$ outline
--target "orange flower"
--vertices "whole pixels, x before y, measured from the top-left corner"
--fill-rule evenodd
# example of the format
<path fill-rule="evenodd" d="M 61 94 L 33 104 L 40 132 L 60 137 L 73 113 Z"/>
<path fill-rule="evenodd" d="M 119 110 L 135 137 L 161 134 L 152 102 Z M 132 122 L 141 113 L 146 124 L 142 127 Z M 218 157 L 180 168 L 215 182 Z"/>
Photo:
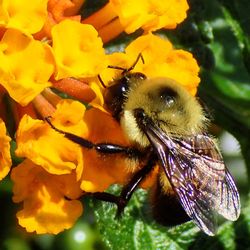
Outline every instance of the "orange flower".
<path fill-rule="evenodd" d="M 24 106 L 33 100 L 35 96 L 36 96 L 47 87 L 51 85 L 48 81 L 54 70 L 54 59 L 50 47 L 46 44 L 36 40 L 31 37 L 24 34 L 18 30 L 10 29 L 5 32 L 5 33 L 0 43 L 0 57 L 1 61 L 0 68 L 0 82 L 8 92 L 11 97 L 20 104 Z"/>
<path fill-rule="evenodd" d="M 82 21 L 85 23 L 92 24 L 98 31 L 104 42 L 108 42 L 117 36 L 124 31 L 127 33 L 131 33 L 141 28 L 146 32 L 154 31 L 162 28 L 173 29 L 186 18 L 186 13 L 189 7 L 186 0 L 171 0 L 167 1 L 149 0 L 110 0 L 109 3 L 89 17 Z"/>
<path fill-rule="evenodd" d="M 0 119 L 0 158 L 0 180 L 1 180 L 9 173 L 12 163 L 10 152 L 10 141 L 11 141 L 10 137 L 6 135 L 6 130 L 4 122 Z"/>
<path fill-rule="evenodd" d="M 88 150 L 83 148 L 84 162 L 84 167 L 81 176 L 81 189 L 88 192 L 101 192 L 108 188 L 112 184 L 119 183 L 123 183 L 127 181 L 128 177 L 129 170 L 124 158 L 119 155 L 115 156 L 116 155 L 103 155 L 99 154 L 94 150 Z M 97 109 L 91 108 L 85 112 L 84 120 L 88 127 L 89 133 L 86 139 L 88 139 L 95 143 L 99 143 L 106 142 L 113 143 L 121 145 L 128 145 L 128 143 L 124 137 L 123 132 L 121 128 L 117 122 L 107 113 Z"/>
<path fill-rule="evenodd" d="M 191 53 L 183 50 L 175 50 L 172 45 L 168 40 L 159 37 L 150 33 L 146 35 L 139 37 L 126 47 L 125 53 L 114 53 L 108 56 L 110 65 L 128 68 L 132 65 L 140 53 L 143 55 L 144 63 L 140 60 L 136 65 L 133 71 L 136 72 L 143 72 L 148 78 L 161 77 L 165 77 L 173 79 L 182 85 L 193 95 L 195 95 L 200 79 L 198 75 L 199 71 L 199 67 L 196 61 L 193 57 Z M 112 79 L 118 78 L 121 72 L 122 71 L 114 69 L 107 69 L 100 75 L 106 85 L 112 84 Z"/>
<path fill-rule="evenodd" d="M 74 17 L 79 11 L 85 0 L 49 0 L 48 3 L 48 10 L 52 15 L 57 22 L 59 22 L 65 19 L 70 17 Z"/>
<path fill-rule="evenodd" d="M 54 130 L 47 124 L 40 120 L 35 120 L 26 115 L 24 115 L 19 125 L 16 137 L 17 143 L 16 155 L 20 157 L 26 157 L 38 165 L 43 167 L 49 173 L 58 175 L 71 173 L 75 168 L 82 168 L 83 162 L 81 147 L 70 141 Z M 58 104 L 58 108 L 54 115 L 53 123 L 63 130 L 68 130 L 80 136 L 84 136 L 87 133 L 86 126 L 81 119 L 82 119 L 85 109 L 83 105 L 75 101 L 65 101 Z"/>
<path fill-rule="evenodd" d="M 68 77 L 82 78 L 91 77 L 98 75 L 106 66 L 106 60 L 102 42 L 98 35 L 97 31 L 93 27 L 89 25 L 85 25 L 74 21 L 69 20 L 65 20 L 58 24 L 53 27 L 52 31 L 53 49 L 57 67 L 57 71 L 55 75 L 56 80 Z"/>
<path fill-rule="evenodd" d="M 84 2 L 84 0 L 49 0 L 47 9 L 48 13 L 46 21 L 41 31 L 34 35 L 37 39 L 41 39 L 45 37 L 50 38 L 51 38 L 51 30 L 54 25 L 65 19 L 69 19 L 74 20 L 80 22 L 81 18 L 82 17 L 78 14 L 81 7 Z"/>
<path fill-rule="evenodd" d="M 11 178 L 14 183 L 13 192 L 14 192 L 13 201 L 16 202 L 23 202 L 23 209 L 16 214 L 20 225 L 25 228 L 29 232 L 35 232 L 39 234 L 47 233 L 56 234 L 64 230 L 72 227 L 77 219 L 81 216 L 83 209 L 81 202 L 75 199 L 79 198 L 82 193 L 76 180 L 76 175 L 73 173 L 66 175 L 55 176 L 48 173 L 44 169 L 28 160 L 24 160 L 21 164 L 14 168 L 11 174 Z"/>
<path fill-rule="evenodd" d="M 47 15 L 47 4 L 48 0 L 32 0 L 34 1 L 24 0 L 21 1 L 17 0 L 2 0 L 0 7 L 0 26 L 7 28 L 12 28 L 17 29 L 27 34 L 33 34 L 39 31 L 43 26 L 45 22 Z"/>

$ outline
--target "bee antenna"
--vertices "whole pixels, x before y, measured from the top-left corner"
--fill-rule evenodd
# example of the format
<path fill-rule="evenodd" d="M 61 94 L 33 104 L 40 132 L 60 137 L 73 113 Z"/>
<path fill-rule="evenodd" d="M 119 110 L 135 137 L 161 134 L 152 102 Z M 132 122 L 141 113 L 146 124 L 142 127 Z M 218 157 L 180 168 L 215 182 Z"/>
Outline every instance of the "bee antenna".
<path fill-rule="evenodd" d="M 108 68 L 116 69 L 118 70 L 122 70 L 122 75 L 123 75 L 134 69 L 134 68 L 137 64 L 140 59 L 141 59 L 143 64 L 145 63 L 144 59 L 141 52 L 140 52 L 137 57 L 134 63 L 128 68 L 119 67 L 119 66 L 108 65 Z"/>
<path fill-rule="evenodd" d="M 99 82 L 100 80 L 101 85 L 105 88 L 107 88 L 107 87 L 104 83 L 100 75 L 98 73 L 98 77 L 97 75 Z"/>
<path fill-rule="evenodd" d="M 128 69 L 122 67 L 110 65 L 108 65 L 108 68 L 110 68 L 124 71 Z"/>
<path fill-rule="evenodd" d="M 140 52 L 137 57 L 134 63 L 127 69 L 123 70 L 122 74 L 124 74 L 134 69 L 135 65 L 136 66 L 140 59 L 141 59 L 143 64 L 145 63 L 144 59 L 141 52 Z"/>

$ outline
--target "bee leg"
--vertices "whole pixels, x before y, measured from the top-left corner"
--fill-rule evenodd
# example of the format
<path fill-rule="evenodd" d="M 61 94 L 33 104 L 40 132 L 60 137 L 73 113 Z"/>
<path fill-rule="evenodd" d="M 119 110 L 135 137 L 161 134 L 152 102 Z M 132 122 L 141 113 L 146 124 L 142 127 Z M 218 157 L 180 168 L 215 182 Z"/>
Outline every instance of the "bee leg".
<path fill-rule="evenodd" d="M 116 154 L 120 153 L 121 154 L 125 154 L 127 157 L 132 158 L 143 156 L 144 156 L 142 152 L 137 149 L 132 147 L 128 147 L 110 143 L 99 143 L 95 144 L 90 141 L 78 136 L 68 132 L 63 131 L 57 128 L 51 123 L 50 118 L 51 117 L 44 117 L 45 121 L 56 131 L 62 134 L 68 139 L 73 142 L 85 148 L 89 149 L 93 149 L 100 153 L 107 154 Z"/>
<path fill-rule="evenodd" d="M 137 188 L 139 185 L 145 178 L 153 169 L 155 165 L 156 159 L 154 154 L 151 154 L 149 159 L 146 165 L 137 172 L 135 173 L 131 179 L 123 188 L 119 197 L 118 198 L 117 204 L 118 208 L 117 213 L 117 217 L 119 217 L 121 215 L 130 199 L 133 193 Z"/>
<path fill-rule="evenodd" d="M 155 165 L 155 161 L 156 161 L 155 155 L 151 154 L 149 159 L 146 165 L 137 172 L 134 175 L 131 179 L 123 188 L 119 196 L 104 192 L 86 193 L 84 194 L 99 200 L 116 204 L 118 208 L 117 212 L 116 217 L 120 217 L 123 212 L 133 193 L 137 188 L 138 186 L 153 169 Z"/>
<path fill-rule="evenodd" d="M 90 193 L 92 192 L 88 192 L 84 193 L 84 195 L 89 196 L 93 198 L 98 200 L 107 202 L 117 204 L 118 202 L 119 196 L 114 195 L 109 193 L 103 192 L 98 192 Z"/>
<path fill-rule="evenodd" d="M 91 142 L 85 139 L 75 135 L 61 130 L 57 128 L 52 124 L 50 120 L 52 118 L 50 117 L 46 117 L 44 118 L 45 120 L 51 127 L 52 128 L 59 133 L 63 134 L 64 136 L 65 137 L 75 143 L 82 146 L 83 147 L 88 149 L 92 149 L 94 146 L 95 145 Z"/>

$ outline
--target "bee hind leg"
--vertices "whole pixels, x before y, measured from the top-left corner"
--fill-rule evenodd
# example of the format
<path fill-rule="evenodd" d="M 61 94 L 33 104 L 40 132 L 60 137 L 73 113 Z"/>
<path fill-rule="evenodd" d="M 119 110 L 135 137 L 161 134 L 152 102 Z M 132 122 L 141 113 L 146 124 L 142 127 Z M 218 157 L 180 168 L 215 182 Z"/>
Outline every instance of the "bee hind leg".
<path fill-rule="evenodd" d="M 137 148 L 132 147 L 128 147 L 110 143 L 99 143 L 95 144 L 88 140 L 73 134 L 61 130 L 55 127 L 51 122 L 51 117 L 45 117 L 45 120 L 51 127 L 53 129 L 59 133 L 63 134 L 66 138 L 79 145 L 85 148 L 90 149 L 95 149 L 98 153 L 107 154 L 123 154 L 130 158 L 142 158 L 147 159 L 146 163 L 139 171 L 135 173 L 127 184 L 123 187 L 121 192 L 119 196 L 104 192 L 97 192 L 91 193 L 87 192 L 84 194 L 94 198 L 98 200 L 104 201 L 116 204 L 118 208 L 117 213 L 118 218 L 123 212 L 133 193 L 139 185 L 152 170 L 158 157 L 151 150 L 147 153 L 139 151 Z"/>
<path fill-rule="evenodd" d="M 153 169 L 154 168 L 156 159 L 154 154 L 150 154 L 149 159 L 145 165 L 137 172 L 133 175 L 129 182 L 124 186 L 119 197 L 118 198 L 117 204 L 118 208 L 117 213 L 117 217 L 118 217 L 123 213 L 124 209 L 129 201 L 131 197 L 134 192 L 145 178 Z"/>
<path fill-rule="evenodd" d="M 145 178 L 153 169 L 155 165 L 155 161 L 156 161 L 155 155 L 151 154 L 148 161 L 147 162 L 139 171 L 135 173 L 127 184 L 123 187 L 119 196 L 104 192 L 86 193 L 84 194 L 99 200 L 112 203 L 113 203 L 117 205 L 117 210 L 116 217 L 119 218 L 122 214 L 125 208 L 132 196 L 132 195 L 139 185 Z"/>

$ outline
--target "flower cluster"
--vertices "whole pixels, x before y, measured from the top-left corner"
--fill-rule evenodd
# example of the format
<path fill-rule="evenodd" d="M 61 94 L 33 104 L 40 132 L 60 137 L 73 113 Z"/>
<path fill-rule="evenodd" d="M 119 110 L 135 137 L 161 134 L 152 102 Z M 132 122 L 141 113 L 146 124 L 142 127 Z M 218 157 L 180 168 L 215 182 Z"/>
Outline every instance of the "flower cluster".
<path fill-rule="evenodd" d="M 152 33 L 161 28 L 172 29 L 185 19 L 188 8 L 186 0 L 157 1 L 111 0 L 101 9 L 83 20 L 79 14 L 84 2 L 83 0 L 45 0 L 23 1 L 3 0 L 0 7 L 0 106 L 0 178 L 2 179 L 11 171 L 11 179 L 14 184 L 12 201 L 23 204 L 22 209 L 17 213 L 18 223 L 29 232 L 56 234 L 71 227 L 83 212 L 83 204 L 78 200 L 87 192 L 102 192 L 114 183 L 124 184 L 130 174 L 122 157 L 101 157 L 95 151 L 82 148 L 51 128 L 43 119 L 49 115 L 53 124 L 58 128 L 94 142 L 110 142 L 122 145 L 129 145 L 119 125 L 105 109 L 102 92 L 103 88 L 98 78 L 99 75 L 107 86 L 122 72 L 106 67 L 111 64 L 126 68 L 132 65 L 139 53 L 142 53 L 145 63 L 138 62 L 134 70 L 143 73 L 149 77 L 169 77 L 184 85 L 190 93 L 195 94 L 199 81 L 199 68 L 195 60 L 188 51 L 174 49 L 171 42 Z M 128 45 L 123 52 L 105 53 L 104 44 L 124 31 L 129 34 L 140 28 L 144 33 Z M 6 95 L 11 105 L 16 130 L 15 137 L 10 138 L 5 126 L 8 119 L 5 110 Z M 17 147 L 15 151 L 16 156 L 23 158 L 22 162 L 11 169 L 10 143 L 11 139 L 16 141 Z M 91 104 L 92 108 L 87 109 L 83 102 Z M 68 94 L 65 99 L 58 92 Z M 150 179 L 146 185 L 150 185 Z"/>

